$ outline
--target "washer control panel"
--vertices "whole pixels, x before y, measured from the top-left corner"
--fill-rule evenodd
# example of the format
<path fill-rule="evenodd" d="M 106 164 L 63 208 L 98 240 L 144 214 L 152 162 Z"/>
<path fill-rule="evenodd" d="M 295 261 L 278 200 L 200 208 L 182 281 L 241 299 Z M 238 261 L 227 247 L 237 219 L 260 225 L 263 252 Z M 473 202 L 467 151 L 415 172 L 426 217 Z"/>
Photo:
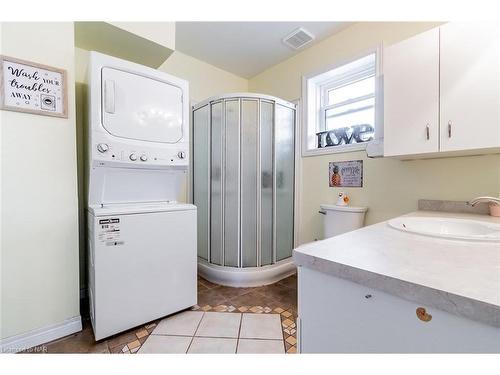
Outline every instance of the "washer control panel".
<path fill-rule="evenodd" d="M 184 143 L 180 143 L 175 145 L 163 145 L 159 147 L 141 147 L 133 148 L 130 144 L 126 144 L 118 142 L 97 142 L 93 144 L 92 158 L 100 165 L 106 165 L 118 163 L 121 164 L 150 166 L 153 167 L 157 166 L 172 167 L 188 167 L 188 145 Z"/>
<path fill-rule="evenodd" d="M 108 151 L 109 149 L 109 145 L 106 143 L 100 143 L 98 144 L 97 145 L 97 149 L 100 153 L 104 153 Z"/>

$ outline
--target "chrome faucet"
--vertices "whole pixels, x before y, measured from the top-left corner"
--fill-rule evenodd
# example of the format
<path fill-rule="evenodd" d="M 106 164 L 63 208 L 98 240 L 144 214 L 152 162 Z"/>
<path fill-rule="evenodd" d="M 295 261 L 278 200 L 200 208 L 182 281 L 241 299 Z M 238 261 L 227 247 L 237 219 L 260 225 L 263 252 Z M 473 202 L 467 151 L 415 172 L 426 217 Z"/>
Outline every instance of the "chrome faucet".
<path fill-rule="evenodd" d="M 491 197 L 487 196 L 482 196 L 473 199 L 467 202 L 467 204 L 473 207 L 477 204 L 480 203 L 488 203 L 499 204 L 500 206 L 500 198 Z"/>

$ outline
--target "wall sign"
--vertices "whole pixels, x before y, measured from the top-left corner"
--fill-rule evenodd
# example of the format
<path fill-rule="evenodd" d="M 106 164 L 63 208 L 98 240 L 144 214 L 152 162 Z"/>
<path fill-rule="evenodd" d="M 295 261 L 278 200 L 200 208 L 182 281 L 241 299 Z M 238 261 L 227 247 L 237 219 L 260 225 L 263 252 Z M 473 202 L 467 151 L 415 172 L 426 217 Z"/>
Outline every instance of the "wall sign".
<path fill-rule="evenodd" d="M 65 70 L 60 69 L 14 58 L 5 56 L 0 56 L 0 109 L 67 118 L 67 74 Z"/>
<path fill-rule="evenodd" d="M 351 144 L 368 142 L 374 139 L 375 128 L 369 124 L 360 124 L 358 125 L 354 125 L 316 133 L 317 139 L 317 148 L 321 148 Z"/>
<path fill-rule="evenodd" d="M 331 162 L 329 164 L 329 187 L 363 187 L 363 160 L 355 160 L 353 161 Z"/>

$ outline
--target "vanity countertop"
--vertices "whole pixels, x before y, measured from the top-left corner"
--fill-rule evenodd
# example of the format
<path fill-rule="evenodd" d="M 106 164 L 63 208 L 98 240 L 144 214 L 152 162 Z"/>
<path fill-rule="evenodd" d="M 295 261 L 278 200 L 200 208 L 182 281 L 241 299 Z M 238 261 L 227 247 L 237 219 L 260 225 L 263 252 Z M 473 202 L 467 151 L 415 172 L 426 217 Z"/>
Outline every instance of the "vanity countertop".
<path fill-rule="evenodd" d="M 381 290 L 405 299 L 498 327 L 500 327 L 500 244 L 493 242 L 475 242 L 431 237 L 394 230 L 385 221 L 331 238 L 306 244 L 294 249 L 293 256 L 297 265 L 310 268 L 372 288 Z M 418 211 L 403 216 L 460 218 L 486 221 L 500 224 L 500 219 L 484 215 L 465 214 L 428 211 Z"/>

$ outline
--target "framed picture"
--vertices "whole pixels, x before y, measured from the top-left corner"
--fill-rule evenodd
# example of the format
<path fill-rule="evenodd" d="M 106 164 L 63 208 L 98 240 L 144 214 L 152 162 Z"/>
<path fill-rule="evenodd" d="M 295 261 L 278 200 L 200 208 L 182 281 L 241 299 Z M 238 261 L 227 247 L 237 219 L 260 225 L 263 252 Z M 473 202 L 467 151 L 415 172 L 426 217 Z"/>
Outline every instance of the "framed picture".
<path fill-rule="evenodd" d="M 67 74 L 66 70 L 61 69 L 19 59 L 0 55 L 0 109 L 50 116 L 68 118 L 67 103 Z"/>
<path fill-rule="evenodd" d="M 330 162 L 329 165 L 329 187 L 363 187 L 363 160 L 354 160 L 352 161 Z"/>

